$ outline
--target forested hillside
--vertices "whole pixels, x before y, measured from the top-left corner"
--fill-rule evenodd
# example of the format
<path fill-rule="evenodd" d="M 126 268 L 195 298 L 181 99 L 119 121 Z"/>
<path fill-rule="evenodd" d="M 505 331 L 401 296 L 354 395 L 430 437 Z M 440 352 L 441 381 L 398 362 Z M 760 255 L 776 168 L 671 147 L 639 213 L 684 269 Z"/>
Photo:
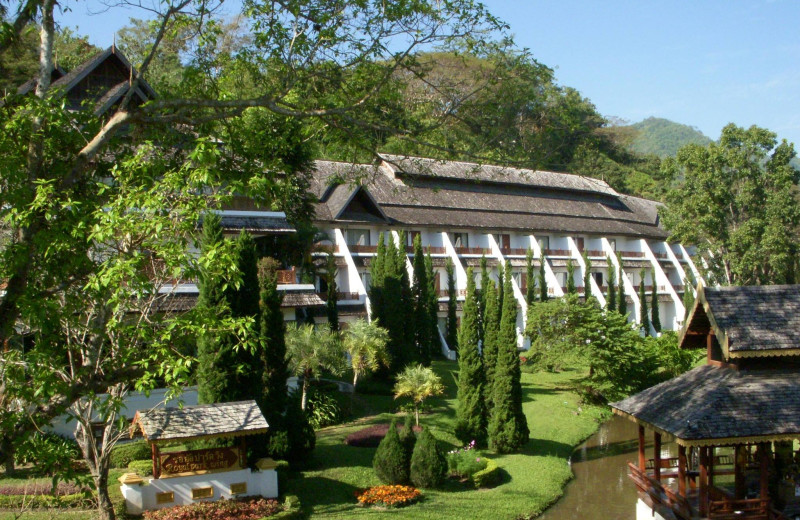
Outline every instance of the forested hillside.
<path fill-rule="evenodd" d="M 704 146 L 713 141 L 695 128 L 661 118 L 650 117 L 642 121 L 629 126 L 636 131 L 629 147 L 633 152 L 645 155 L 652 154 L 662 157 L 673 157 L 682 146 L 692 143 Z"/>

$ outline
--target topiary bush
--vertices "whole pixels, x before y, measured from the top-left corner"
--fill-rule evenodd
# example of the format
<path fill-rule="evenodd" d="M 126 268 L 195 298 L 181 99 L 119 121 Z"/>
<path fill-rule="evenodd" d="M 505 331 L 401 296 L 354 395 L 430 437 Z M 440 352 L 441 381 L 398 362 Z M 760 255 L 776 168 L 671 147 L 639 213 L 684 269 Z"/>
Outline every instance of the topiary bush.
<path fill-rule="evenodd" d="M 133 460 L 128 465 L 128 469 L 135 471 L 138 475 L 143 476 L 147 476 L 152 475 L 152 460 Z"/>
<path fill-rule="evenodd" d="M 413 429 L 412 415 L 406 415 L 406 417 L 403 428 L 399 434 L 399 439 L 405 450 L 409 461 L 411 460 L 415 444 L 417 439 Z"/>
<path fill-rule="evenodd" d="M 403 484 L 408 482 L 409 478 L 409 460 L 405 448 L 401 442 L 398 434 L 395 421 L 393 420 L 386 435 L 377 448 L 373 461 L 373 467 L 379 479 L 386 484 Z"/>
<path fill-rule="evenodd" d="M 487 462 L 485 468 L 477 472 L 473 473 L 470 479 L 476 488 L 488 488 L 497 486 L 501 483 L 503 475 L 502 469 L 492 459 L 481 458 Z"/>
<path fill-rule="evenodd" d="M 145 440 L 142 440 L 116 445 L 112 450 L 110 457 L 111 466 L 115 468 L 127 468 L 130 463 L 135 460 L 142 460 L 150 458 L 152 453 L 150 445 Z"/>
<path fill-rule="evenodd" d="M 411 459 L 410 470 L 410 477 L 411 481 L 415 486 L 423 488 L 435 488 L 440 486 L 446 477 L 447 467 L 447 462 L 433 435 L 429 432 L 427 428 L 423 428 L 416 443 Z"/>

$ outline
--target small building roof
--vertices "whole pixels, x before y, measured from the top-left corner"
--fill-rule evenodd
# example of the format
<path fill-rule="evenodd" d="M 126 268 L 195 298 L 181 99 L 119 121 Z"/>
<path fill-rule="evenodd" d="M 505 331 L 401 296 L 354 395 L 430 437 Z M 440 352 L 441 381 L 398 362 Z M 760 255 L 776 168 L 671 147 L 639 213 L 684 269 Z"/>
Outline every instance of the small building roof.
<path fill-rule="evenodd" d="M 252 233 L 265 234 L 288 234 L 295 233 L 296 229 L 288 222 L 285 213 L 281 212 L 257 211 L 246 211 L 224 210 L 220 212 L 221 226 L 225 231 L 236 231 L 245 230 Z"/>
<path fill-rule="evenodd" d="M 320 307 L 326 304 L 317 294 L 314 285 L 310 284 L 283 284 L 277 286 L 278 291 L 282 293 L 283 297 L 281 305 L 282 308 L 309 307 Z"/>
<path fill-rule="evenodd" d="M 203 438 L 233 437 L 265 433 L 268 429 L 268 425 L 255 400 L 190 406 L 180 408 L 158 408 L 146 411 L 137 411 L 132 424 L 132 428 L 138 427 L 149 442 L 156 443 L 179 440 L 184 441 Z"/>
<path fill-rule="evenodd" d="M 800 377 L 796 369 L 770 370 L 743 370 L 705 365 L 610 405 L 616 414 L 629 417 L 638 423 L 660 432 L 674 435 L 678 443 L 687 446 L 719 445 L 800 439 Z"/>
<path fill-rule="evenodd" d="M 680 337 L 680 344 L 684 347 L 691 346 L 695 336 L 713 331 L 726 359 L 734 358 L 800 355 L 800 285 L 773 285 L 769 286 L 726 287 L 711 288 L 700 287 L 696 301 Z"/>

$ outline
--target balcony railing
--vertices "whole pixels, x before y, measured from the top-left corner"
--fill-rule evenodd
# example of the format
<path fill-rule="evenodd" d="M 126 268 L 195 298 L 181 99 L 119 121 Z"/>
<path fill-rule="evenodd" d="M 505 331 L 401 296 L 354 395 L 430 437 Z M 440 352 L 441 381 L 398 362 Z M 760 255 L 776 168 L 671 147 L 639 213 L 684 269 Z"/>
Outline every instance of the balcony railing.
<path fill-rule="evenodd" d="M 440 298 L 444 298 L 449 297 L 449 291 L 446 289 L 442 290 L 438 290 L 438 297 Z M 464 289 L 460 289 L 456 291 L 457 297 L 465 297 L 466 295 L 466 290 Z"/>
<path fill-rule="evenodd" d="M 505 256 L 526 256 L 529 249 L 523 248 L 500 248 L 501 253 Z"/>
<path fill-rule="evenodd" d="M 337 292 L 337 301 L 359 300 L 359 293 L 355 292 Z M 327 292 L 323 292 L 318 294 L 318 295 L 323 301 L 327 301 L 328 297 Z"/>
<path fill-rule="evenodd" d="M 472 247 L 455 247 L 457 254 L 464 255 L 490 255 L 492 251 L 488 248 Z"/>
<path fill-rule="evenodd" d="M 622 258 L 645 258 L 645 253 L 643 252 L 631 251 L 619 251 L 620 254 Z"/>
<path fill-rule="evenodd" d="M 349 249 L 351 253 L 377 253 L 377 245 L 348 245 L 348 249 Z"/>
<path fill-rule="evenodd" d="M 547 249 L 544 251 L 546 256 L 560 256 L 569 257 L 571 256 L 571 252 L 569 250 L 557 249 Z"/>

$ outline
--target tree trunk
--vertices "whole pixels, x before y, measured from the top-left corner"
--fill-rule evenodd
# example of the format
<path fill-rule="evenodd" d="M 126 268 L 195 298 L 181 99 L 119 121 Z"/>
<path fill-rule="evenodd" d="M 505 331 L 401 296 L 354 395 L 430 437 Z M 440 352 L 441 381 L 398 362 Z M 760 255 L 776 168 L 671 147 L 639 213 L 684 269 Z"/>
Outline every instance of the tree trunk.
<path fill-rule="evenodd" d="M 417 405 L 415 403 L 415 410 L 416 426 L 419 426 L 419 409 Z"/>
<path fill-rule="evenodd" d="M 309 377 L 309 374 L 304 374 L 303 379 L 302 391 L 301 400 L 301 408 L 304 412 L 306 410 L 307 402 L 307 393 Z"/>
<path fill-rule="evenodd" d="M 355 392 L 355 388 L 357 384 L 358 374 L 358 372 L 354 372 L 353 387 Z"/>
<path fill-rule="evenodd" d="M 96 486 L 98 503 L 98 517 L 102 520 L 115 520 L 115 515 L 114 506 L 110 498 L 108 491 L 108 466 L 103 469 L 100 469 L 99 474 L 92 476 Z"/>

